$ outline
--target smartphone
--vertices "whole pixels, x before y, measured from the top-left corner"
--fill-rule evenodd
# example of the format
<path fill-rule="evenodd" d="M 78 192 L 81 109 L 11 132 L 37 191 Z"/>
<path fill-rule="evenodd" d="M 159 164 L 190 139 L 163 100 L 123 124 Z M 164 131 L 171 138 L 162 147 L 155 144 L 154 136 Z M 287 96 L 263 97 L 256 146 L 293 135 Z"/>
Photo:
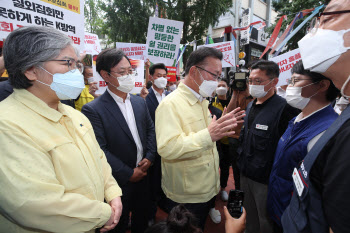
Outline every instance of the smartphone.
<path fill-rule="evenodd" d="M 240 218 L 243 212 L 243 206 L 244 196 L 244 192 L 240 190 L 230 190 L 229 195 L 227 206 L 227 208 L 229 212 L 233 218 Z"/>

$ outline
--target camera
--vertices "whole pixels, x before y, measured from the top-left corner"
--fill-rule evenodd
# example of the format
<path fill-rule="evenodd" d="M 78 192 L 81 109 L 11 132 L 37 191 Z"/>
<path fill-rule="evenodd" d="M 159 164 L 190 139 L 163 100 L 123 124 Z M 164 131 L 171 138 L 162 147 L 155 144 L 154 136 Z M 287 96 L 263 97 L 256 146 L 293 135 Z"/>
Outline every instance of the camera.
<path fill-rule="evenodd" d="M 245 91 L 247 87 L 247 83 L 248 73 L 244 72 L 235 72 L 231 70 L 231 71 L 228 72 L 228 74 L 230 78 L 230 85 L 233 90 L 244 91 Z"/>
<path fill-rule="evenodd" d="M 243 212 L 243 206 L 244 196 L 244 192 L 240 190 L 230 190 L 229 197 L 227 205 L 227 208 L 230 214 L 233 218 L 240 218 Z"/>

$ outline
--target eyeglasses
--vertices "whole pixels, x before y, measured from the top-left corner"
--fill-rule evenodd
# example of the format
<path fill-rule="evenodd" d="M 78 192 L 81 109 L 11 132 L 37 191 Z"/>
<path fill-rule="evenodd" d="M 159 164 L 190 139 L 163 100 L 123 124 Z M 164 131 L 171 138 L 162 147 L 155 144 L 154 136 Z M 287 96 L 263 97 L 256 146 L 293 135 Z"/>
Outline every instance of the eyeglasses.
<path fill-rule="evenodd" d="M 271 79 L 266 80 L 254 79 L 255 80 L 251 79 L 247 79 L 247 83 L 251 85 L 259 85 L 264 82 L 267 81 L 271 81 Z"/>
<path fill-rule="evenodd" d="M 307 32 L 312 34 L 312 35 L 316 34 L 317 31 L 320 25 L 320 20 L 321 16 L 328 15 L 337 15 L 346 13 L 350 13 L 350 10 L 345 10 L 343 11 L 338 11 L 326 12 L 318 13 L 318 15 L 312 19 L 309 26 L 307 30 Z"/>
<path fill-rule="evenodd" d="M 221 79 L 225 78 L 221 75 L 218 75 L 211 72 L 201 67 L 197 66 L 195 66 L 195 67 L 205 71 L 210 74 L 212 75 L 215 80 Z"/>
<path fill-rule="evenodd" d="M 110 71 L 109 74 L 114 73 L 118 74 L 119 76 L 123 76 L 128 75 L 128 74 L 137 76 L 138 75 L 136 71 L 130 70 L 126 70 L 128 71 L 118 72 L 114 71 Z"/>
<path fill-rule="evenodd" d="M 304 80 L 312 80 L 310 79 L 302 79 L 292 78 L 287 80 L 288 84 L 289 85 L 290 85 L 294 86 L 296 82 L 298 82 Z"/>
<path fill-rule="evenodd" d="M 66 59 L 58 60 L 52 59 L 54 60 L 48 60 L 51 61 L 56 61 L 67 62 L 67 64 L 69 71 L 73 72 L 77 69 L 81 72 L 79 73 L 83 73 L 84 69 L 84 65 L 80 61 L 76 61 L 72 59 Z"/>

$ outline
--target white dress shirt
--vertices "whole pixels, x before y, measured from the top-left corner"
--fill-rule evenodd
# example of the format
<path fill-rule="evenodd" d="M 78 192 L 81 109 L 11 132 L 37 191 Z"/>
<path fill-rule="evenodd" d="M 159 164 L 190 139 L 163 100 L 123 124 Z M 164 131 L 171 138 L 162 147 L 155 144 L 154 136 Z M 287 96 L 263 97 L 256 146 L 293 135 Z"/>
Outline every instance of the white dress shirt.
<path fill-rule="evenodd" d="M 139 134 L 138 132 L 134 114 L 130 99 L 130 94 L 127 94 L 127 98 L 126 98 L 124 103 L 123 99 L 115 94 L 107 88 L 107 90 L 119 107 L 125 119 L 130 130 L 136 145 L 137 149 L 137 158 L 136 167 L 137 167 L 139 162 L 142 160 L 143 154 L 143 149 Z"/>
<path fill-rule="evenodd" d="M 165 90 L 163 90 L 162 95 L 153 88 L 153 85 L 152 88 L 158 101 L 159 104 L 166 96 L 165 93 Z"/>

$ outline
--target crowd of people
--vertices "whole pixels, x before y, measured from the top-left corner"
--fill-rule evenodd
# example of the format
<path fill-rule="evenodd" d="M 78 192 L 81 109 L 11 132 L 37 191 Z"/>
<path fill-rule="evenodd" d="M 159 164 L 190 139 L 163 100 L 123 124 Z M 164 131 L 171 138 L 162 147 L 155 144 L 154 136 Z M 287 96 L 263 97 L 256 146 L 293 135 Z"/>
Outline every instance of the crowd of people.
<path fill-rule="evenodd" d="M 5 40 L 0 59 L 0 72 L 7 71 L 9 78 L 0 83 L 0 183 L 0 232 L 111 232 L 124 233 L 129 229 L 134 233 L 204 233 L 207 219 L 220 224 L 222 217 L 215 203 L 217 195 L 225 202 L 229 201 L 227 186 L 231 166 L 235 189 L 245 192 L 241 217 L 234 219 L 224 206 L 225 233 L 240 233 L 349 232 L 349 213 L 350 161 L 347 157 L 350 121 L 349 97 L 350 63 L 350 0 L 332 0 L 323 12 L 315 18 L 313 28 L 298 42 L 302 59 L 293 66 L 287 86 L 279 87 L 279 66 L 274 62 L 261 59 L 249 63 L 245 89 L 232 88 L 233 80 L 222 77 L 222 52 L 206 46 L 194 51 L 188 57 L 181 81 L 167 82 L 167 67 L 163 63 L 152 64 L 146 60 L 145 86 L 139 94 L 130 94 L 135 85 L 135 76 L 129 58 L 119 49 L 105 49 L 97 56 L 96 70 L 106 83 L 107 89 L 102 95 L 96 94 L 98 88 L 93 76 L 93 67 L 82 63 L 82 57 L 70 38 L 54 29 L 45 27 L 24 27 L 14 30 Z M 155 221 L 158 207 L 168 213 L 167 219 L 160 222 Z"/>

